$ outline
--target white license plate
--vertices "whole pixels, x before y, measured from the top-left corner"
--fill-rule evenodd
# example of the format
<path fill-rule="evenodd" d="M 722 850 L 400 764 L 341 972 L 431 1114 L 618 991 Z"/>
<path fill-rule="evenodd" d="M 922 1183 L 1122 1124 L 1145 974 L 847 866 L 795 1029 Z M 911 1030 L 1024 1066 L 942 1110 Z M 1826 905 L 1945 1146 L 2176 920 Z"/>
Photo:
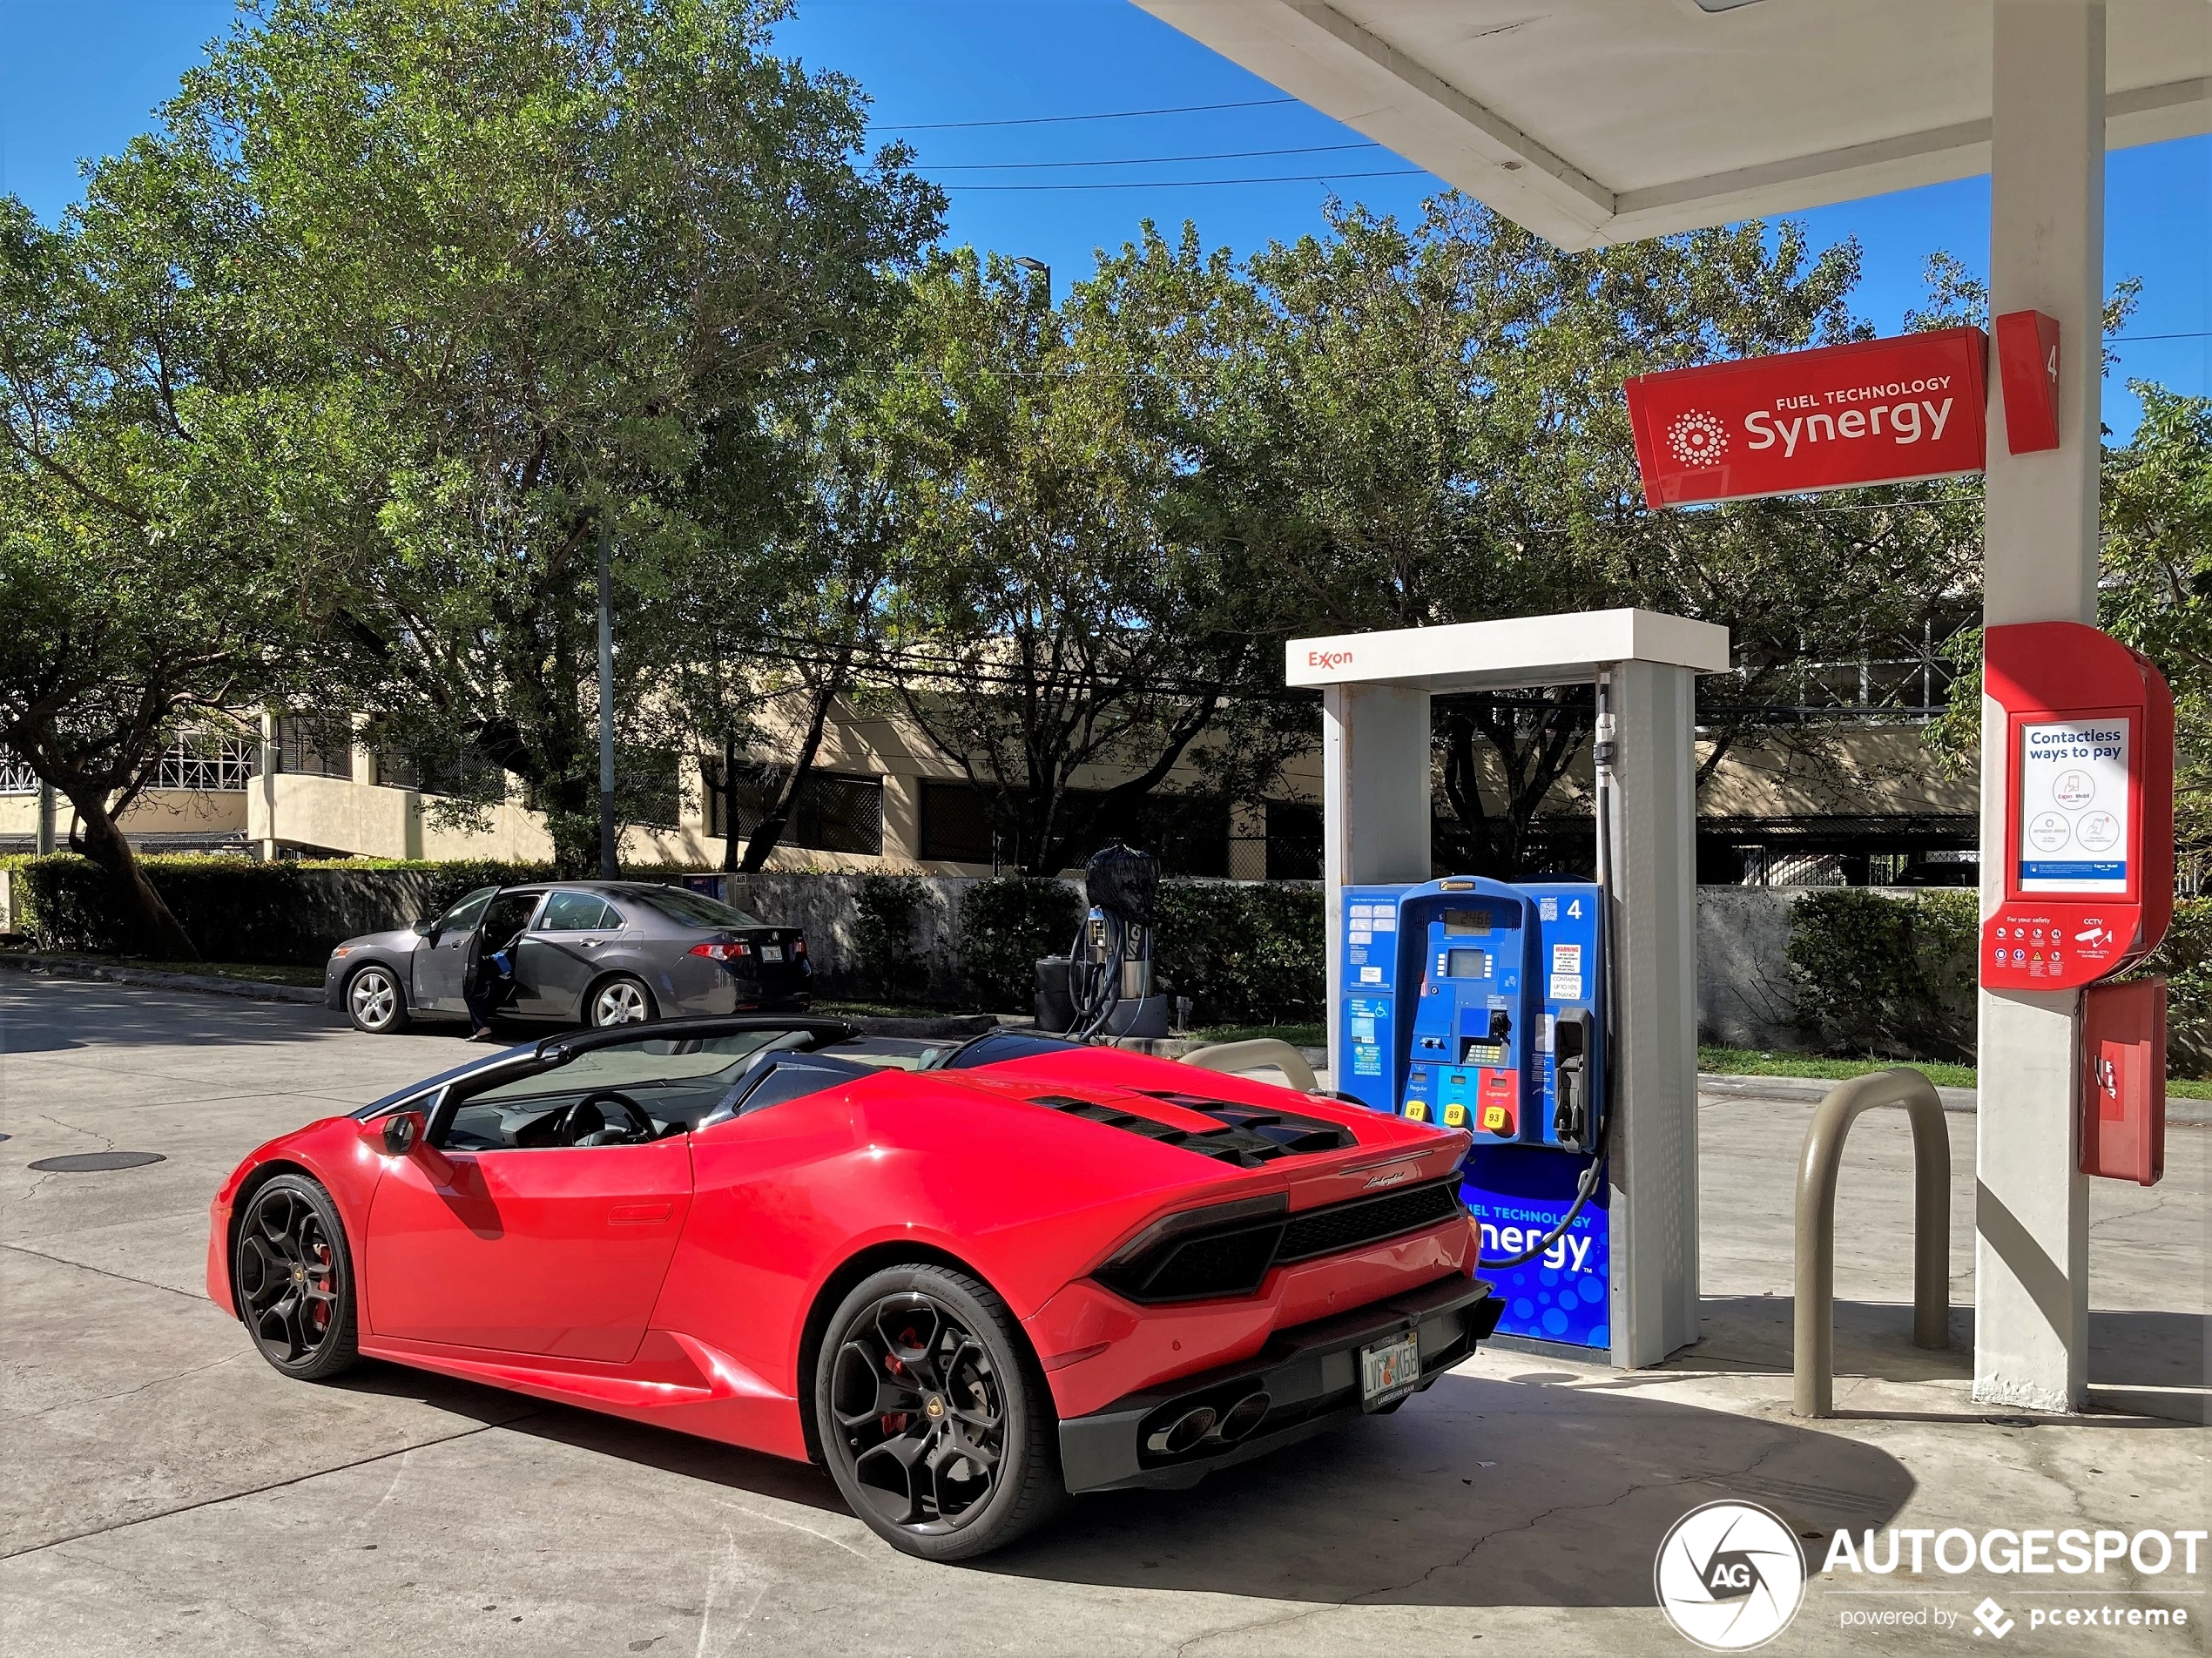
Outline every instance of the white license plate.
<path fill-rule="evenodd" d="M 762 960 L 766 962 L 781 962 L 784 959 L 784 947 L 779 945 L 770 944 L 761 947 Z"/>
<path fill-rule="evenodd" d="M 1363 1405 L 1371 1409 L 1409 1392 L 1419 1382 L 1420 1369 L 1417 1331 L 1409 1331 L 1399 1338 L 1364 1348 L 1361 1351 Z"/>

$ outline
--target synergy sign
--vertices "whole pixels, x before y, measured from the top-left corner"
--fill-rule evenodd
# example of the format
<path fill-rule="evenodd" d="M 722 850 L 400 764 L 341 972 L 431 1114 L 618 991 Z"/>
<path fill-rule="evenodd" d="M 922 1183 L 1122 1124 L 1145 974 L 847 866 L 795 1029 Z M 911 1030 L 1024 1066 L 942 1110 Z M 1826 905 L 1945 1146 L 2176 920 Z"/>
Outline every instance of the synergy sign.
<path fill-rule="evenodd" d="M 1978 328 L 1962 327 L 1635 377 L 1624 383 L 1647 502 L 1652 508 L 1972 473 L 1985 467 L 1986 336 Z"/>

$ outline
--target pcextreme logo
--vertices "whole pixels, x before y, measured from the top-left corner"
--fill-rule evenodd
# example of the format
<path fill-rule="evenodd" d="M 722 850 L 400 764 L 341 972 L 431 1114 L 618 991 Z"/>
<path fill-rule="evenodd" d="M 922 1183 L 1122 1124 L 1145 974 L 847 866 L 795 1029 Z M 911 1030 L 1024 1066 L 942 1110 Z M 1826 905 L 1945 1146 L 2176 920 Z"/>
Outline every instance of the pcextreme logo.
<path fill-rule="evenodd" d="M 1741 1652 L 1764 1645 L 1788 1627 L 1804 1598 L 1805 1566 L 1796 1536 L 1778 1517 L 1757 1505 L 1722 1500 L 1693 1509 L 1676 1521 L 1662 1540 L 1655 1564 L 1655 1592 L 1671 1625 L 1698 1647 L 1717 1652 Z"/>

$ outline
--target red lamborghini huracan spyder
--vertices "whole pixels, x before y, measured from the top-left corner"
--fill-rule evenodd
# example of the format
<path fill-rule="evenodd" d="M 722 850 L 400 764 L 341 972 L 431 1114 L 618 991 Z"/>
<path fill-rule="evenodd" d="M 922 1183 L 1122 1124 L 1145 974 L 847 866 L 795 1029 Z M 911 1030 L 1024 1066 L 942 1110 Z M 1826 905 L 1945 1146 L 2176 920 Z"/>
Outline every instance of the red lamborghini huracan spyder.
<path fill-rule="evenodd" d="M 825 1461 L 855 1512 L 898 1548 L 934 1559 L 962 1558 L 1001 1545 L 1047 1516 L 1069 1492 L 1193 1483 L 1207 1473 L 1396 1404 L 1471 1352 L 1498 1318 L 1457 1186 L 1469 1138 L 1320 1097 L 1123 1052 L 1006 1030 L 948 1049 L 866 1037 L 831 1020 L 729 1016 L 559 1035 L 482 1060 L 343 1117 L 314 1122 L 252 1153 L 212 1203 L 209 1291 L 286 1375 L 322 1379 L 368 1354 L 786 1456 Z"/>

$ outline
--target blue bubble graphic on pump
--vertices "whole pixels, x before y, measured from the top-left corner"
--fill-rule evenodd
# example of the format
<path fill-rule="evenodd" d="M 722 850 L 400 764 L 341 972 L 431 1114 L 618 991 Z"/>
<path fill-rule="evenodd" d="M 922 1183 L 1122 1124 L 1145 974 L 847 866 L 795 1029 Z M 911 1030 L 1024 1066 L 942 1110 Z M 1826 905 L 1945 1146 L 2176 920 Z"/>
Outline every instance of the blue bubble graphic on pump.
<path fill-rule="evenodd" d="M 1549 1334 L 1555 1336 L 1562 1335 L 1568 1329 L 1568 1322 L 1565 1313 L 1555 1308 L 1545 1311 L 1541 1320 L 1543 1328 Z"/>
<path fill-rule="evenodd" d="M 1588 1304 L 1595 1304 L 1604 1301 L 1606 1293 L 1605 1284 L 1593 1273 L 1585 1277 L 1579 1285 L 1578 1292 L 1581 1299 Z"/>
<path fill-rule="evenodd" d="M 1513 1316 L 1517 1318 L 1524 1319 L 1534 1318 L 1536 1315 L 1536 1304 L 1529 1299 L 1527 1296 L 1523 1296 L 1513 1304 Z"/>
<path fill-rule="evenodd" d="M 1555 1284 L 1558 1281 L 1560 1274 L 1557 1269 L 1548 1266 L 1541 1270 L 1540 1281 L 1548 1286 Z"/>
<path fill-rule="evenodd" d="M 1539 1291 L 1536 1299 L 1539 1304 L 1547 1306 L 1550 1305 L 1552 1297 L 1548 1291 Z"/>
<path fill-rule="evenodd" d="M 1599 1324 L 1593 1327 L 1585 1338 L 1588 1345 L 1600 1348 L 1610 1348 L 1609 1324 Z"/>

